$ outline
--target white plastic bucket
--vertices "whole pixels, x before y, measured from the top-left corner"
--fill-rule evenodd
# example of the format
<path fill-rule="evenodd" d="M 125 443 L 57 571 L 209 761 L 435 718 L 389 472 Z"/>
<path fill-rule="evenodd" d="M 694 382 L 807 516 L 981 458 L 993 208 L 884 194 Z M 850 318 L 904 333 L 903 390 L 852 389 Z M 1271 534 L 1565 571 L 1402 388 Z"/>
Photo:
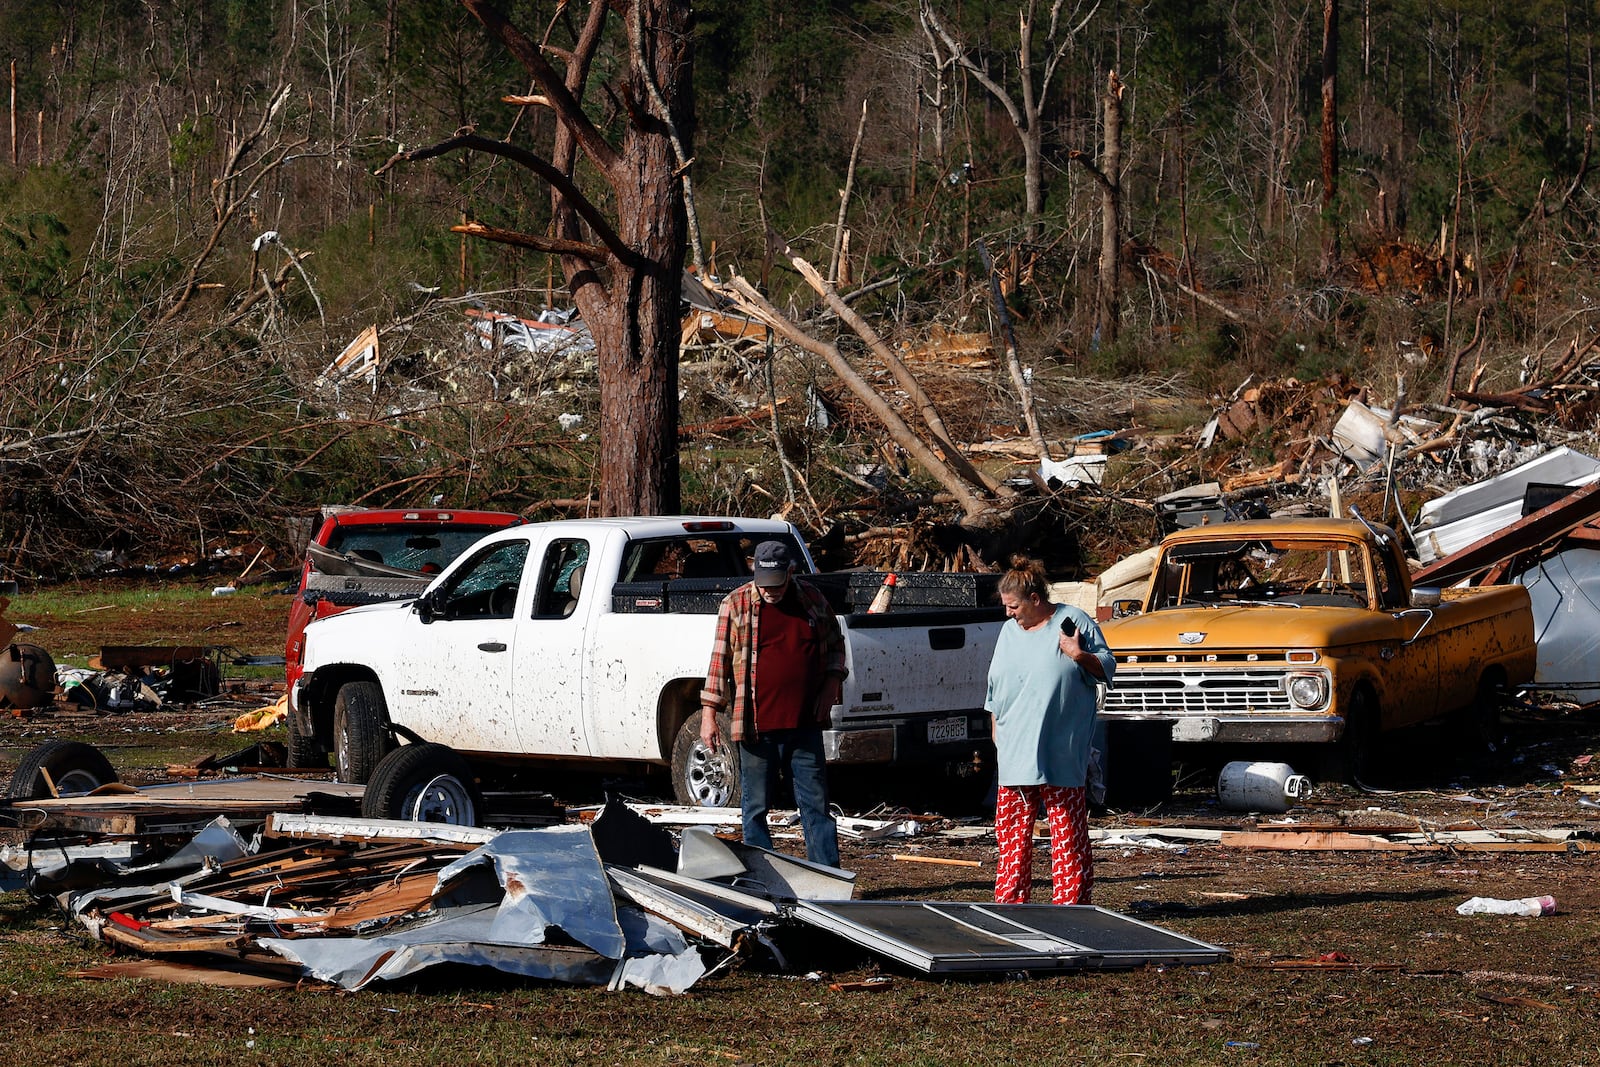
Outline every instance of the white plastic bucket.
<path fill-rule="evenodd" d="M 1267 812 L 1285 812 L 1293 803 L 1310 796 L 1312 783 L 1306 776 L 1294 773 L 1293 768 L 1283 763 L 1236 761 L 1226 764 L 1218 778 L 1217 793 L 1220 805 L 1231 810 Z"/>

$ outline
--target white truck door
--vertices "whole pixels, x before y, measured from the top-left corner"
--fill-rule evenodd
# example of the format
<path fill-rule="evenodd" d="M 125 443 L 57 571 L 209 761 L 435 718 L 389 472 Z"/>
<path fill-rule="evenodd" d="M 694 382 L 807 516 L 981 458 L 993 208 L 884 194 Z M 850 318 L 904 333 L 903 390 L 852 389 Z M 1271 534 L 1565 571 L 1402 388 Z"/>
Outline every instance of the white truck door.
<path fill-rule="evenodd" d="M 517 752 L 520 746 L 512 694 L 513 656 L 519 602 L 532 602 L 524 575 L 531 545 L 527 538 L 497 541 L 476 551 L 427 597 L 427 623 L 418 615 L 399 631 L 393 662 L 402 681 L 400 694 L 389 702 L 397 723 L 412 727 L 427 740 L 438 740 L 466 752 Z"/>
<path fill-rule="evenodd" d="M 609 582 L 585 581 L 591 563 L 589 539 L 581 537 L 550 538 L 539 554 L 535 588 L 518 624 L 518 647 L 514 663 L 513 692 L 523 752 L 536 755 L 589 756 L 592 748 L 583 721 L 586 655 L 586 621 L 592 614 L 593 598 L 609 591 Z"/>

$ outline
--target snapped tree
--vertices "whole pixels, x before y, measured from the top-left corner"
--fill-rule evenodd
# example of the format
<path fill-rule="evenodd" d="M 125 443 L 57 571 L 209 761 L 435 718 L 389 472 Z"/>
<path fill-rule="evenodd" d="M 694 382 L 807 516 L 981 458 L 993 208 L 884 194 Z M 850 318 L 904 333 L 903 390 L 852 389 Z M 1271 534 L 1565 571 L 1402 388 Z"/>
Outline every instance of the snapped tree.
<path fill-rule="evenodd" d="M 683 0 L 590 0 L 572 43 L 564 48 L 532 40 L 485 0 L 462 0 L 465 8 L 522 64 L 539 92 L 508 99 L 523 106 L 549 109 L 556 121 L 548 144 L 540 151 L 470 131 L 425 148 L 399 153 L 381 168 L 464 150 L 486 152 L 515 162 L 537 175 L 550 189 L 552 222 L 546 234 L 520 233 L 468 222 L 452 229 L 482 238 L 557 255 L 569 289 L 596 342 L 601 414 L 598 512 L 609 516 L 679 511 L 679 463 L 677 454 L 679 309 L 688 224 L 681 179 L 693 133 L 691 9 Z M 596 59 L 608 45 L 621 54 L 615 74 L 604 89 L 619 107 L 618 131 L 608 138 L 583 107 Z M 552 29 L 563 20 L 564 3 L 552 15 Z"/>

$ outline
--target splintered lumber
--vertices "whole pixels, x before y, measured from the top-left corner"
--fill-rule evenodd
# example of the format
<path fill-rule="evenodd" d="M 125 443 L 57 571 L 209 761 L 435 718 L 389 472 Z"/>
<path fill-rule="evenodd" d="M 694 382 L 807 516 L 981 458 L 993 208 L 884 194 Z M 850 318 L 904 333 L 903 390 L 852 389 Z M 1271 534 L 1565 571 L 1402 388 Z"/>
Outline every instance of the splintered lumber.
<path fill-rule="evenodd" d="M 262 856 L 247 856 L 223 865 L 216 874 L 177 891 L 168 886 L 151 887 L 151 896 L 125 902 L 104 914 L 95 929 L 103 940 L 146 954 L 241 952 L 251 948 L 259 934 L 292 937 L 400 917 L 429 907 L 439 871 L 477 846 L 467 843 L 407 842 L 363 848 L 353 845 L 305 845 Z"/>
<path fill-rule="evenodd" d="M 255 936 L 240 929 L 229 931 L 203 930 L 188 932 L 172 932 L 146 925 L 136 925 L 136 921 L 120 912 L 112 914 L 100 928 L 100 936 L 109 943 L 144 954 L 238 952 L 248 947 Z"/>
<path fill-rule="evenodd" d="M 215 959 L 202 966 L 174 960 L 140 959 L 136 960 L 120 960 L 89 969 L 64 972 L 69 977 L 93 980 L 104 980 L 134 978 L 155 979 L 175 983 L 202 984 L 225 988 L 250 989 L 293 989 L 298 985 L 301 974 L 297 968 L 254 961 L 231 960 L 226 962 L 226 969 Z"/>
<path fill-rule="evenodd" d="M 222 814 L 236 822 L 258 822 L 275 812 L 308 811 L 315 804 L 335 806 L 357 804 L 362 787 L 332 782 L 253 777 L 147 786 L 133 792 L 12 802 L 13 809 L 42 813 L 42 820 L 29 828 L 59 830 L 108 835 L 123 835 L 196 832 Z"/>
<path fill-rule="evenodd" d="M 891 859 L 898 861 L 915 862 L 919 863 L 979 868 L 983 866 L 981 861 L 973 860 L 905 854 L 892 854 Z"/>
<path fill-rule="evenodd" d="M 1382 836 L 1330 831 L 1292 832 L 1284 831 L 1242 831 L 1222 833 L 1218 842 L 1223 846 L 1260 850 L 1331 851 L 1403 851 L 1436 850 L 1439 846 L 1425 845 L 1420 848 L 1415 844 L 1396 842 Z"/>
<path fill-rule="evenodd" d="M 1539 835 L 1524 831 L 1502 835 L 1493 831 L 1435 832 L 1412 831 L 1400 833 L 1391 830 L 1376 834 L 1353 831 L 1312 831 L 1257 830 L 1222 833 L 1219 842 L 1222 846 L 1259 850 L 1309 851 L 1508 852 L 1549 852 L 1588 851 L 1589 842 L 1571 841 L 1564 830 L 1557 835 Z"/>

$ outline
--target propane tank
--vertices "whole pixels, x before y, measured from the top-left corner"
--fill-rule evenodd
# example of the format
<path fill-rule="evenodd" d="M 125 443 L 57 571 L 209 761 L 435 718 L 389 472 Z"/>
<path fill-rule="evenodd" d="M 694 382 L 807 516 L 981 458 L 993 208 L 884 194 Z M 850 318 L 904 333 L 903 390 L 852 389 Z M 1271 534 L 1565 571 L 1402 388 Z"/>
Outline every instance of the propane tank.
<path fill-rule="evenodd" d="M 18 643 L 9 645 L 0 656 L 0 706 L 20 710 L 38 709 L 53 704 L 56 686 L 56 667 L 50 655 L 38 645 Z"/>
<path fill-rule="evenodd" d="M 1236 810 L 1278 813 L 1287 811 L 1291 804 L 1311 795 L 1311 783 L 1306 776 L 1294 773 L 1293 768 L 1285 763 L 1236 761 L 1225 765 L 1220 774 L 1217 786 L 1218 799 L 1223 807 Z"/>

